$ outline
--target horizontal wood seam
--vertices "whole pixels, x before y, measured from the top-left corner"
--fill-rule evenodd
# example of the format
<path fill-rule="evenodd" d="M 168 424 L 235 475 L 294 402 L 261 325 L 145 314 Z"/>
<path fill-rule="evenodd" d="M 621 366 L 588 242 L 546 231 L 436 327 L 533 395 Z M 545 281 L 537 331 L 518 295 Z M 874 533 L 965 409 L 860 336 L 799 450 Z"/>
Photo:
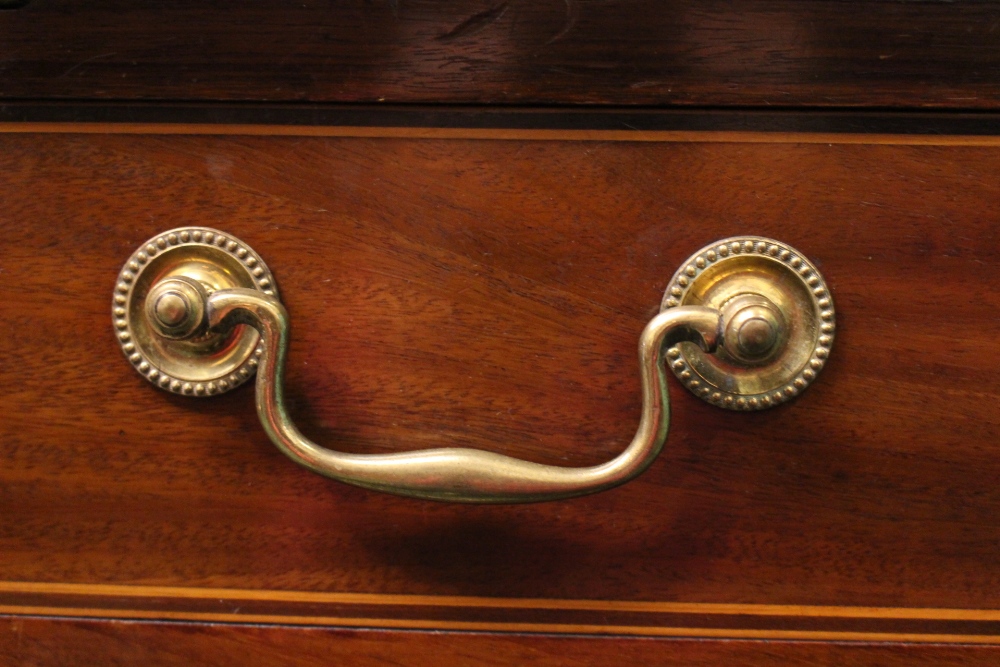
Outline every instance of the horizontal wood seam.
<path fill-rule="evenodd" d="M 40 616 L 58 616 L 80 618 L 166 620 L 178 620 L 225 623 L 264 624 L 334 627 L 362 627 L 421 630 L 443 630 L 594 635 L 620 635 L 662 637 L 682 637 L 728 639 L 763 639 L 832 641 L 991 644 L 1000 644 L 1000 636 L 990 635 L 818 631 L 635 626 L 544 623 L 509 623 L 495 622 L 364 618 L 309 616 L 281 616 L 253 614 L 197 613 L 119 609 L 97 609 L 4 605 L 0 605 L 0 614 Z"/>
<path fill-rule="evenodd" d="M 120 123 L 61 123 L 39 122 L 11 123 L 0 123 L 0 134 L 22 134 L 26 133 L 174 135 L 337 137 L 372 138 L 518 140 L 605 141 L 624 141 L 654 143 L 759 143 L 915 145 L 926 146 L 1000 146 L 1000 136 L 972 135 L 929 135 L 797 132 L 731 131 L 691 131 L 500 129 L 454 128 L 314 126 L 223 124 Z"/>

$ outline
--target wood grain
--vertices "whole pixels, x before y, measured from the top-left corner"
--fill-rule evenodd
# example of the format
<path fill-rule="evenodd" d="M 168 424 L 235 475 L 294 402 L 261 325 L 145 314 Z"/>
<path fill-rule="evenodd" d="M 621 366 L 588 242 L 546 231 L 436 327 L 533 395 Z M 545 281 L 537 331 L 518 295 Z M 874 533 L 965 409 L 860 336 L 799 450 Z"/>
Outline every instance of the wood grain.
<path fill-rule="evenodd" d="M 37 134 L 0 136 L 0 225 L 6 241 L 0 259 L 0 546 L 0 580 L 290 591 L 653 602 L 996 609 L 1000 587 L 996 385 L 998 354 L 997 149 L 992 146 L 406 139 L 395 138 Z M 760 233 L 793 244 L 818 264 L 833 291 L 840 320 L 835 352 L 821 379 L 794 404 L 753 415 L 722 412 L 671 386 L 675 422 L 666 449 L 652 469 L 630 485 L 594 497 L 530 507 L 462 507 L 394 498 L 339 485 L 293 466 L 266 440 L 254 415 L 249 390 L 201 402 L 156 391 L 130 369 L 112 337 L 109 303 L 117 270 L 137 244 L 165 228 L 203 224 L 235 233 L 261 253 L 277 275 L 294 327 L 288 379 L 293 416 L 307 434 L 323 444 L 364 454 L 460 444 L 555 464 L 584 465 L 607 459 L 630 438 L 638 416 L 635 341 L 678 263 L 703 244 L 733 234 Z M 577 611 L 555 605 L 539 623 L 574 623 Z M 711 613 L 693 613 L 684 627 L 715 628 Z M 523 622 L 512 610 L 493 609 L 487 622 Z M 792 613 L 755 628 L 788 629 Z M 812 631 L 834 631 L 844 619 L 819 620 Z M 391 613 L 385 604 L 368 618 Z"/>
<path fill-rule="evenodd" d="M 877 664 L 888 667 L 921 665 L 948 666 L 992 665 L 997 661 L 998 647 L 885 645 L 843 643 L 667 640 L 488 634 L 387 632 L 346 630 L 155 623 L 77 621 L 0 617 L 0 664 L 20 667 L 87 664 L 116 665 L 231 665 L 235 656 L 252 656 L 252 663 L 261 667 L 284 665 L 328 665 L 343 662 L 358 666 L 391 664 L 409 667 L 435 667 L 439 665 L 494 665 L 531 664 L 539 667 L 601 665 L 620 661 L 626 664 L 699 666 L 745 664 L 781 664 L 848 667 Z"/>
<path fill-rule="evenodd" d="M 0 11 L 0 100 L 160 100 L 494 104 L 572 104 L 609 105 L 996 109 L 1000 103 L 1000 11 L 995 4 L 970 0 L 943 2 L 768 0 L 736 4 L 723 0 L 489 0 L 381 2 L 268 1 L 213 3 L 179 0 L 166 4 L 149 0 L 119 0 L 89 4 L 85 11 L 69 0 L 39 0 L 17 10 Z"/>

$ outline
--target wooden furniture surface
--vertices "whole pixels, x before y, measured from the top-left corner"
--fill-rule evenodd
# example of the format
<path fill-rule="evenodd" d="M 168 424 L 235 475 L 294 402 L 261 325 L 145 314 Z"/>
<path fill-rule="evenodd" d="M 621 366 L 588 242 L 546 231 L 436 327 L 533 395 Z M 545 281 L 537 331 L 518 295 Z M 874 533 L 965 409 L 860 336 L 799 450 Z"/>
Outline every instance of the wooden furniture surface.
<path fill-rule="evenodd" d="M 993 665 L 1000 661 L 1000 409 L 1000 272 L 1000 5 L 990 2 L 631 0 L 148 1 L 0 1 L 0 665 L 312 664 Z M 129 368 L 113 336 L 109 306 L 118 270 L 140 241 L 182 224 L 216 227 L 247 241 L 272 267 L 293 322 L 287 388 L 294 420 L 318 443 L 356 453 L 384 453 L 460 444 L 556 465 L 591 465 L 611 458 L 632 437 L 641 407 L 635 345 L 674 271 L 694 250 L 729 235 L 770 235 L 799 249 L 821 269 L 837 305 L 837 339 L 827 368 L 803 396 L 779 408 L 749 415 L 712 408 L 672 382 L 673 425 L 665 451 L 646 473 L 624 487 L 591 497 L 532 506 L 473 507 L 402 499 L 338 484 L 293 465 L 268 441 L 255 415 L 250 387 L 207 400 L 159 392 Z"/>
<path fill-rule="evenodd" d="M 250 649 L 261 664 L 324 663 L 339 655 L 357 662 L 598 664 L 625 658 L 657 664 L 993 664 L 1000 637 L 1000 506 L 997 392 L 1000 328 L 997 316 L 1000 138 L 745 132 L 651 132 L 181 125 L 9 125 L 0 126 L 0 277 L 0 613 L 0 659 L 11 664 L 70 664 L 99 655 L 106 664 L 218 662 Z M 459 444 L 559 465 L 588 465 L 610 458 L 630 439 L 640 412 L 635 344 L 673 272 L 694 249 L 729 235 L 758 234 L 789 242 L 818 264 L 838 309 L 838 337 L 827 369 L 799 400 L 763 413 L 734 413 L 706 405 L 672 382 L 673 426 L 665 451 L 647 473 L 622 488 L 586 498 L 531 506 L 463 506 L 396 498 L 335 483 L 294 466 L 269 443 L 255 416 L 249 387 L 210 400 L 173 396 L 148 385 L 123 359 L 111 331 L 110 302 L 117 271 L 138 243 L 163 230 L 192 223 L 222 229 L 253 245 L 274 271 L 293 322 L 288 384 L 294 418 L 308 436 L 325 445 L 363 454 Z"/>
<path fill-rule="evenodd" d="M 0 644 L 0 659 L 12 665 L 64 664 L 137 665 L 232 665 L 234 656 L 241 656 L 244 662 L 263 667 L 300 665 L 308 667 L 347 664 L 365 667 L 390 664 L 408 667 L 435 667 L 439 665 L 496 665 L 529 664 L 541 667 L 570 667 L 614 663 L 705 667 L 738 664 L 817 665 L 911 667 L 946 667 L 996 663 L 998 652 L 995 646 L 790 642 L 671 640 L 640 638 L 461 633 L 427 633 L 309 628 L 293 630 L 271 626 L 188 625 L 29 618 L 8 618 L 0 624 L 6 640 Z"/>
<path fill-rule="evenodd" d="M 230 2 L 130 0 L 105 0 L 82 5 L 72 0 L 33 0 L 20 9 L 0 12 L 0 100 L 280 101 L 460 104 L 794 107 L 997 109 L 1000 99 L 1000 6 L 977 0 L 946 2 L 771 0 L 735 3 L 724 0 L 347 0 L 242 0 Z"/>

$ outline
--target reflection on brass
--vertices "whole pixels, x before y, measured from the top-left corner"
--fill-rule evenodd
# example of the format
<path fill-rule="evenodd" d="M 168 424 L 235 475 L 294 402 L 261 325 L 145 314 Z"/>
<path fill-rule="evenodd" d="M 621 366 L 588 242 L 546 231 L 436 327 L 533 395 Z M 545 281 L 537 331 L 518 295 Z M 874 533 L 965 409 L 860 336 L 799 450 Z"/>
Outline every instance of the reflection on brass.
<path fill-rule="evenodd" d="M 294 425 L 285 407 L 283 379 L 290 329 L 289 317 L 276 295 L 272 276 L 255 252 L 232 236 L 206 228 L 184 228 L 164 233 L 141 246 L 123 268 L 114 296 L 113 315 L 121 347 L 137 371 L 159 387 L 187 395 L 212 395 L 238 386 L 257 368 L 256 409 L 265 431 L 278 448 L 298 464 L 325 476 L 362 487 L 416 498 L 473 503 L 516 503 L 568 498 L 608 489 L 636 477 L 652 463 L 666 440 L 670 418 L 665 363 L 668 358 L 674 371 L 694 392 L 724 407 L 757 408 L 775 404 L 800 391 L 821 366 L 832 340 L 832 306 L 821 279 L 811 264 L 788 247 L 765 239 L 732 239 L 697 254 L 675 276 L 661 312 L 646 325 L 638 340 L 643 411 L 633 440 L 616 458 L 594 467 L 576 468 L 543 465 L 481 450 L 446 448 L 382 455 L 357 455 L 329 450 L 305 438 Z"/>
<path fill-rule="evenodd" d="M 819 271 L 800 253 L 786 244 L 762 237 L 735 237 L 707 246 L 690 257 L 672 278 L 662 305 L 663 313 L 677 307 L 696 305 L 721 310 L 723 319 L 722 341 L 716 354 L 706 354 L 697 347 L 682 342 L 668 350 L 671 367 L 678 379 L 691 391 L 705 400 L 721 407 L 740 410 L 764 409 L 784 402 L 796 396 L 810 384 L 825 364 L 831 349 L 835 330 L 835 315 L 831 295 Z"/>
<path fill-rule="evenodd" d="M 149 326 L 158 334 L 167 338 L 183 340 L 203 333 L 206 328 L 204 305 L 208 295 L 206 289 L 198 282 L 189 278 L 177 277 L 162 280 L 151 289 L 145 298 L 145 313 Z"/>

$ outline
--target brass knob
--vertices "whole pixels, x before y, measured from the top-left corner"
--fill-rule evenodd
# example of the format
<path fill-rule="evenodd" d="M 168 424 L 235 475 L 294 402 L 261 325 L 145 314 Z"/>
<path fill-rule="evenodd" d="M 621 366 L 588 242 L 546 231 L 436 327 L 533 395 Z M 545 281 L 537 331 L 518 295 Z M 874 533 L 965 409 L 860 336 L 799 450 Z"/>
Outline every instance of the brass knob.
<path fill-rule="evenodd" d="M 780 310 L 765 297 L 753 294 L 745 294 L 732 298 L 722 306 L 723 338 L 723 346 L 733 358 L 751 364 L 761 362 L 776 353 L 787 338 L 786 324 Z"/>
<path fill-rule="evenodd" d="M 188 278 L 180 277 L 162 280 L 151 289 L 145 300 L 145 307 L 147 320 L 156 333 L 163 337 L 181 340 L 195 336 L 206 328 L 205 312 L 206 290 L 197 282 Z"/>

